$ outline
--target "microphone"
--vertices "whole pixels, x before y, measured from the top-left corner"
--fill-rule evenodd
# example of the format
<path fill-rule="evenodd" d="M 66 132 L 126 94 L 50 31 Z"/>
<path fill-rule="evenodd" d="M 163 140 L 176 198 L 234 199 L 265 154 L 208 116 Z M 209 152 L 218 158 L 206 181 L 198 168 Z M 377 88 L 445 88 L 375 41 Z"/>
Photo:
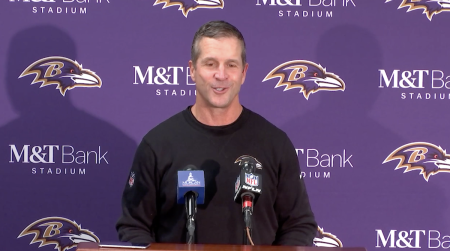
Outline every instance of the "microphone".
<path fill-rule="evenodd" d="M 262 191 L 262 175 L 257 173 L 255 168 L 261 169 L 262 164 L 253 157 L 245 155 L 238 158 L 234 163 L 239 163 L 240 168 L 241 166 L 240 174 L 237 178 L 235 185 L 235 191 L 234 200 L 237 202 L 242 204 L 242 210 L 244 218 L 245 225 L 244 234 L 244 244 L 249 244 L 248 239 L 253 246 L 251 238 L 251 216 L 253 212 L 253 207 Z"/>
<path fill-rule="evenodd" d="M 182 170 L 178 171 L 177 199 L 177 204 L 185 204 L 185 207 L 187 219 L 186 227 L 187 229 L 186 239 L 188 244 L 192 244 L 194 239 L 195 229 L 195 215 L 197 211 L 197 204 L 204 204 L 205 191 L 204 172 L 203 170 L 199 170 L 196 166 L 192 165 L 188 165 Z"/>
<path fill-rule="evenodd" d="M 253 163 L 249 161 L 239 161 L 240 162 L 239 166 L 241 167 L 240 175 L 237 178 L 235 185 L 235 189 L 234 200 L 239 203 L 244 202 L 242 199 L 245 195 L 251 196 L 253 199 L 253 203 L 257 203 L 256 202 L 260 195 L 262 190 L 262 175 L 255 172 L 255 168 L 259 163 Z"/>

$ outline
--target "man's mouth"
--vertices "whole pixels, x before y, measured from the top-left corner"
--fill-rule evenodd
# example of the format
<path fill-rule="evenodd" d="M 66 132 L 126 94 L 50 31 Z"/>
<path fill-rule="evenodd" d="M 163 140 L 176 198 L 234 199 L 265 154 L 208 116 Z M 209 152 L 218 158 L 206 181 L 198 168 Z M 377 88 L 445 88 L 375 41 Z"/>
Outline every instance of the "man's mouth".
<path fill-rule="evenodd" d="M 227 90 L 227 88 L 225 87 L 213 87 L 213 90 L 216 92 L 223 92 Z"/>

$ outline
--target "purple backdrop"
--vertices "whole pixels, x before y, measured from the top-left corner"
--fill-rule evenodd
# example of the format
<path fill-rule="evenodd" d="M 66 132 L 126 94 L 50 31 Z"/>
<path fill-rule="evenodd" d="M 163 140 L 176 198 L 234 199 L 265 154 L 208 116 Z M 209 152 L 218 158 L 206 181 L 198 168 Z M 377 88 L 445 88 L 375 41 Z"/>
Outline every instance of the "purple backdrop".
<path fill-rule="evenodd" d="M 243 1 L 211 0 L 209 4 L 198 5 L 192 1 L 150 0 L 146 1 L 104 0 L 3 0 L 0 4 L 0 187 L 1 194 L 0 219 L 4 227 L 0 235 L 3 250 L 75 250 L 75 243 L 66 234 L 83 234 L 85 241 L 117 241 L 114 225 L 120 214 L 120 199 L 135 149 L 141 138 L 149 129 L 194 102 L 196 85 L 189 78 L 187 66 L 193 34 L 200 25 L 210 20 L 225 20 L 240 28 L 246 39 L 249 71 L 240 95 L 242 104 L 259 113 L 288 133 L 296 148 L 313 209 L 323 233 L 322 239 L 331 245 L 362 246 L 373 251 L 394 248 L 442 250 L 450 247 L 449 185 L 450 157 L 445 151 L 450 146 L 448 110 L 450 102 L 450 71 L 447 27 L 450 22 L 450 3 L 406 0 L 253 0 Z M 339 79 L 342 86 L 311 87 L 302 80 L 322 78 L 326 75 Z M 78 80 L 77 85 L 57 82 L 61 80 Z M 320 75 L 303 75 L 313 69 Z M 269 74 L 276 69 L 283 74 L 275 76 Z"/>

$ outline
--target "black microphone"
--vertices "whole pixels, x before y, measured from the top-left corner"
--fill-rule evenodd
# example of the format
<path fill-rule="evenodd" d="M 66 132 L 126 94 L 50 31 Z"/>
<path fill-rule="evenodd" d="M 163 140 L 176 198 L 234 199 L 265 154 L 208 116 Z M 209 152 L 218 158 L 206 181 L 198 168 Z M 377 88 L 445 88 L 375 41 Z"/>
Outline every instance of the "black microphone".
<path fill-rule="evenodd" d="M 203 170 L 199 170 L 196 166 L 192 165 L 188 165 L 180 171 L 178 171 L 177 201 L 178 204 L 185 204 L 185 207 L 187 219 L 186 227 L 187 229 L 186 240 L 188 244 L 192 244 L 194 239 L 195 233 L 195 215 L 197 211 L 197 204 L 204 204 L 204 198 L 205 190 L 204 174 Z"/>
<path fill-rule="evenodd" d="M 256 168 L 261 169 L 262 164 L 253 157 L 245 155 L 238 158 L 234 163 L 239 163 L 240 168 L 241 166 L 240 174 L 237 178 L 235 185 L 235 191 L 234 200 L 237 202 L 242 204 L 242 210 L 244 218 L 245 227 L 244 232 L 244 244 L 250 244 L 246 241 L 249 240 L 252 244 L 251 237 L 251 231 L 252 227 L 251 220 L 251 216 L 253 212 L 253 206 L 256 202 L 260 195 L 262 190 L 262 175 L 256 172 Z"/>
<path fill-rule="evenodd" d="M 243 202 L 242 198 L 245 194 L 253 197 L 253 203 L 257 203 L 256 202 L 260 195 L 262 190 L 262 175 L 256 172 L 256 167 L 262 168 L 261 167 L 260 163 L 252 157 L 254 161 L 243 161 L 239 159 L 234 163 L 239 163 L 240 168 L 241 166 L 240 174 L 237 178 L 235 185 L 235 189 L 234 200 L 239 203 Z"/>

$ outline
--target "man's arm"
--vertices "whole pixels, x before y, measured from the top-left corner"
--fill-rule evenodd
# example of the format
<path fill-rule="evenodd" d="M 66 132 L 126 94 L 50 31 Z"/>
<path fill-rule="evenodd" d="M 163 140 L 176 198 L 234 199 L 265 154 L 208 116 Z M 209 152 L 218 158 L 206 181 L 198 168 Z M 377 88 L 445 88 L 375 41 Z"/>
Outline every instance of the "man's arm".
<path fill-rule="evenodd" d="M 283 155 L 280 166 L 279 171 L 277 194 L 277 199 L 275 205 L 275 210 L 277 214 L 279 226 L 278 227 L 276 239 L 273 244 L 278 245 L 312 246 L 317 229 L 317 224 L 314 218 L 314 215 L 311 209 L 305 185 L 302 178 L 300 180 L 300 170 L 297 156 L 294 147 L 288 138 L 285 144 L 285 149 L 279 154 Z"/>
<path fill-rule="evenodd" d="M 155 242 L 154 231 L 153 233 L 154 221 L 156 215 L 157 193 L 155 178 L 156 177 L 155 158 L 154 154 L 147 142 L 143 140 L 138 147 L 135 155 L 129 177 L 126 183 L 122 198 L 122 215 L 119 219 L 116 225 L 120 241 L 139 243 L 150 243 Z"/>

